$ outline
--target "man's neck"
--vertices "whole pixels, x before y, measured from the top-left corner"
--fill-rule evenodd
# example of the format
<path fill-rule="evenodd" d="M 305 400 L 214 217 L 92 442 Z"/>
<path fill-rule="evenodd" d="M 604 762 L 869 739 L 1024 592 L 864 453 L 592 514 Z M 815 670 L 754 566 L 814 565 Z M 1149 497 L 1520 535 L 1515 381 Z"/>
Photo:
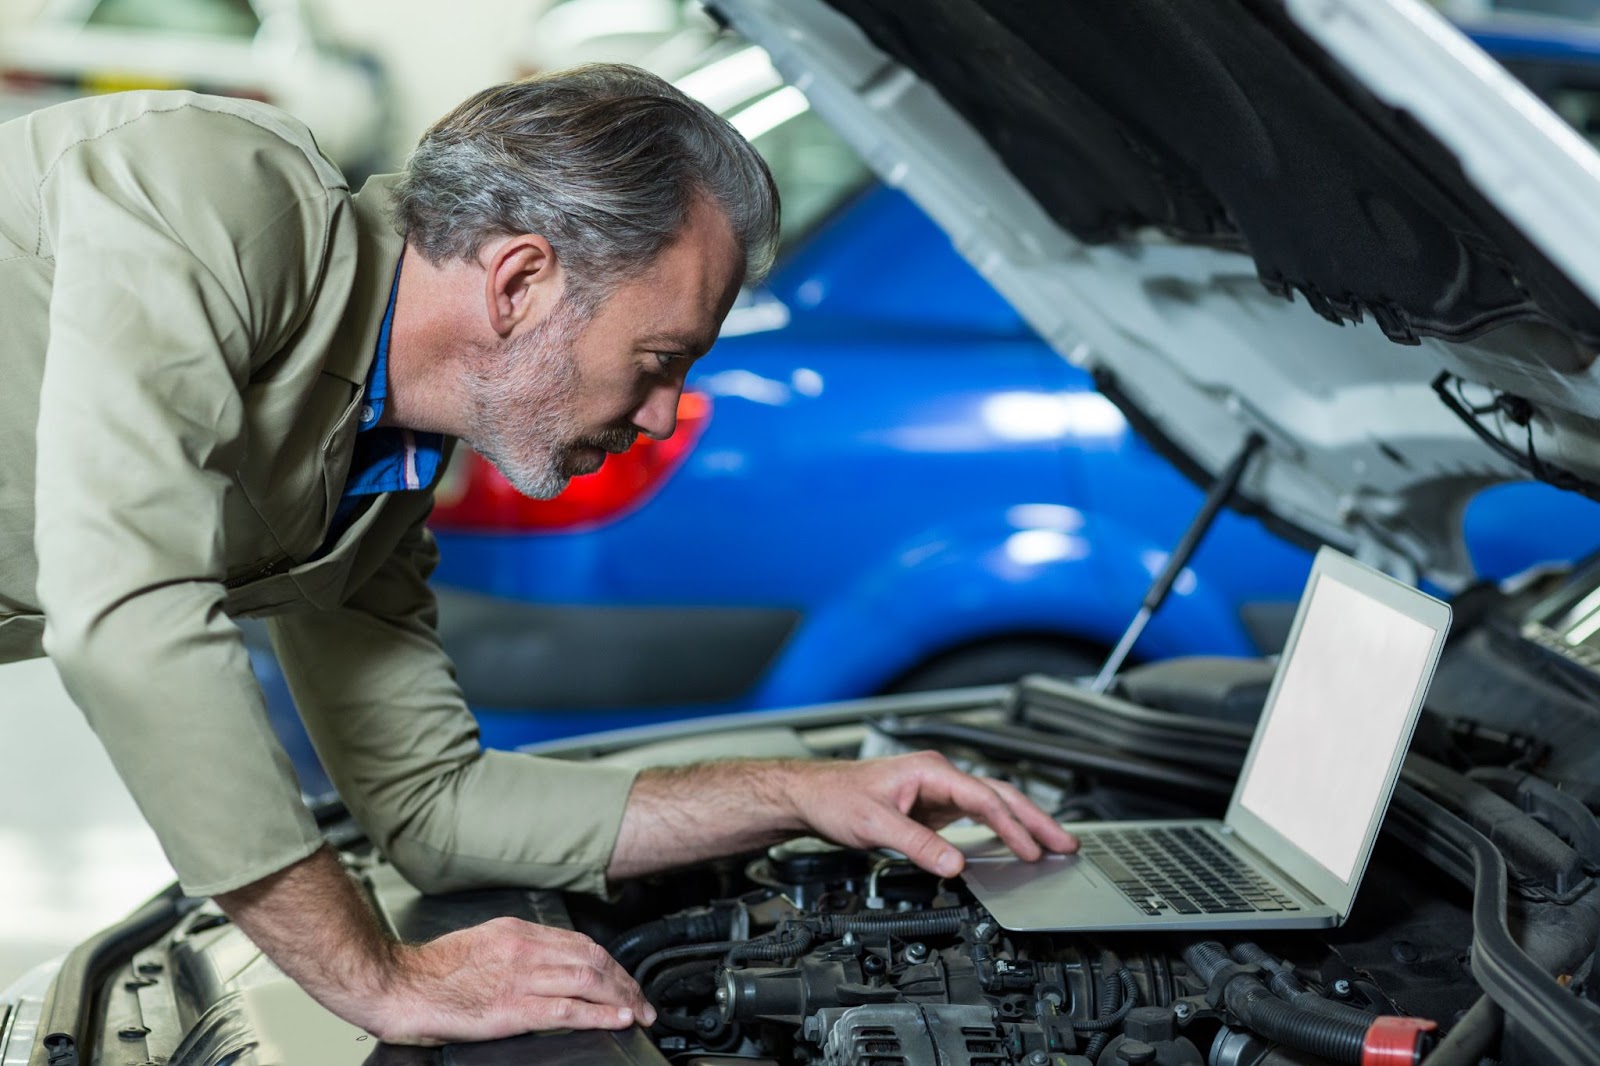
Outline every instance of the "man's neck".
<path fill-rule="evenodd" d="M 388 397 L 381 424 L 457 436 L 465 403 L 455 368 L 461 356 L 484 341 L 475 335 L 484 327 L 462 311 L 481 303 L 482 271 L 465 262 L 450 260 L 434 265 L 408 241 L 399 278 L 388 360 Z"/>

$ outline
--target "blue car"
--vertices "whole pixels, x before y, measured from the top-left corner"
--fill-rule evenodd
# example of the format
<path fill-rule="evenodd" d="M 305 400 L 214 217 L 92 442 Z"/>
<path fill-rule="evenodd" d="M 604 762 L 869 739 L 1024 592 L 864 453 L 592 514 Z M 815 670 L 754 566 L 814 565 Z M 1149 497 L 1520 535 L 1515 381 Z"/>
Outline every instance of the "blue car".
<path fill-rule="evenodd" d="M 1008 681 L 1033 670 L 1078 675 L 1098 668 L 1202 502 L 1202 492 L 1143 438 L 1091 379 L 1036 336 L 907 197 L 881 184 L 775 75 L 728 112 L 766 154 L 785 195 L 785 254 L 766 286 L 743 295 L 716 348 L 691 374 L 673 439 L 641 443 L 551 501 L 524 500 L 484 461 L 463 447 L 436 492 L 442 637 L 489 745 L 506 747 L 577 733 L 704 713 L 799 705 L 873 694 Z M 1257 655 L 1281 641 L 1310 564 L 1309 553 L 1244 514 L 1224 512 L 1135 649 L 1135 660 L 1190 654 Z M 1544 560 L 1570 560 L 1600 544 L 1600 506 L 1532 482 L 1503 487 L 1474 504 L 1464 523 L 1479 573 L 1499 578 Z M 257 654 L 258 671 L 280 707 L 288 697 L 269 657 Z"/>

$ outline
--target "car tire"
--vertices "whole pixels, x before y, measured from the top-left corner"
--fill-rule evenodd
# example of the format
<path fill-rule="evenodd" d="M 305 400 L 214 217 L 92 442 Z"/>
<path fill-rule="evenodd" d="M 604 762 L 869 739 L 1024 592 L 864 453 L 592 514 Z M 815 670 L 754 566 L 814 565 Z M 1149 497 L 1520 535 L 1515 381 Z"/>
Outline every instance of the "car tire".
<path fill-rule="evenodd" d="M 887 694 L 916 692 L 1014 682 L 1027 674 L 1040 673 L 1063 677 L 1078 677 L 1098 673 L 1105 654 L 1080 644 L 1040 637 L 1007 639 L 969 646 L 945 653 L 914 668 L 883 690 Z"/>

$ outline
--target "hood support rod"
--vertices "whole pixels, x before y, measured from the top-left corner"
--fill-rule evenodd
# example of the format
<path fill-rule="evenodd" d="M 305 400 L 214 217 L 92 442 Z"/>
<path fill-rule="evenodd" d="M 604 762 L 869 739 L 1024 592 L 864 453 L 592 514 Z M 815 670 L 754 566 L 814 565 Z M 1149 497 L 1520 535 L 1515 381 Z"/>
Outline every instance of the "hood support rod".
<path fill-rule="evenodd" d="M 1185 568 L 1222 509 L 1233 497 L 1253 457 L 1266 441 L 1260 433 L 1252 431 L 1228 466 L 1214 482 L 1195 517 L 1170 555 L 1163 570 L 1146 592 L 1139 610 L 1091 685 L 1092 692 L 1104 694 L 1156 611 L 1163 605 L 1179 575 Z"/>

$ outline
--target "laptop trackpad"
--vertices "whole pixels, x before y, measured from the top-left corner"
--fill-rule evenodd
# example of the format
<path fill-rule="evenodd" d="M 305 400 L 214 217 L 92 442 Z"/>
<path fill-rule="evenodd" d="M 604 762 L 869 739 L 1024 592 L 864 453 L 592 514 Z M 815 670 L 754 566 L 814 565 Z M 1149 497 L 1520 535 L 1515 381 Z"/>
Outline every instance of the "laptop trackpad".
<path fill-rule="evenodd" d="M 962 876 L 974 896 L 1004 928 L 1014 931 L 1047 931 L 1138 924 L 1143 916 L 1092 862 L 1078 855 L 1050 855 L 1034 863 L 1013 858 L 971 858 Z"/>

